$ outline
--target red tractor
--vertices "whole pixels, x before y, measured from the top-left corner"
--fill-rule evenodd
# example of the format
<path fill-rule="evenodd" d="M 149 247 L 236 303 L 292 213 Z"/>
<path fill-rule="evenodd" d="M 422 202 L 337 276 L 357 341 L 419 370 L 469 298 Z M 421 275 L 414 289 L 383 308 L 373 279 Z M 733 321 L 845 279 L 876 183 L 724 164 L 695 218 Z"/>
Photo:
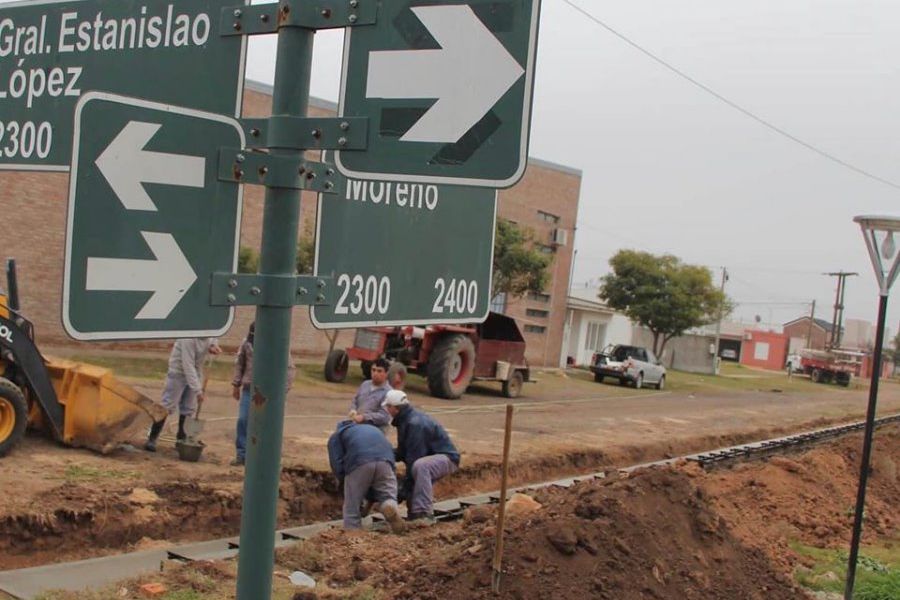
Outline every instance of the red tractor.
<path fill-rule="evenodd" d="M 434 396 L 449 399 L 459 399 L 473 380 L 502 381 L 504 395 L 511 398 L 519 396 L 524 383 L 530 381 L 530 369 L 525 358 L 526 343 L 514 319 L 492 311 L 484 323 L 469 325 L 442 325 L 362 328 L 357 330 L 354 345 L 346 350 L 335 350 L 329 353 L 325 365 L 325 376 L 328 381 L 341 382 L 346 378 L 350 360 L 360 360 L 364 376 L 369 379 L 372 362 L 381 357 L 404 364 L 411 370 L 427 378 L 430 393 Z"/>

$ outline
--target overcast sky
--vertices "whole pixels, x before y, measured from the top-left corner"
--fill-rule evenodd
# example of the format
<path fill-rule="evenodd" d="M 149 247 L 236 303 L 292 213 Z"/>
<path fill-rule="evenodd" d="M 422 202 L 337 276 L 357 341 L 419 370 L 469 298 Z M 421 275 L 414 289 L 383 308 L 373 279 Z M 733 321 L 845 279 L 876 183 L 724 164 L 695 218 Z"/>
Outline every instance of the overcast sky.
<path fill-rule="evenodd" d="M 876 283 L 854 215 L 868 213 L 900 215 L 900 191 L 844 168 L 773 132 L 657 64 L 560 0 L 543 0 L 530 155 L 583 170 L 574 282 L 583 284 L 608 272 L 607 259 L 622 246 L 676 255 L 687 261 L 729 269 L 728 295 L 740 303 L 735 317 L 781 323 L 807 312 L 809 301 L 817 299 L 817 315 L 830 320 L 836 281 L 820 273 L 844 269 L 861 273 L 847 282 L 846 317 L 874 320 L 877 304 Z M 801 139 L 860 168 L 900 184 L 900 6 L 890 0 L 685 0 L 675 3 L 662 0 L 618 1 L 572 0 L 585 10 L 720 94 Z M 336 102 L 339 85 L 342 33 L 326 32 L 317 34 L 312 94 Z M 254 38 L 246 70 L 249 78 L 271 83 L 274 71 L 274 39 Z M 900 319 L 900 300 L 895 297 L 888 321 L 894 332 Z"/>

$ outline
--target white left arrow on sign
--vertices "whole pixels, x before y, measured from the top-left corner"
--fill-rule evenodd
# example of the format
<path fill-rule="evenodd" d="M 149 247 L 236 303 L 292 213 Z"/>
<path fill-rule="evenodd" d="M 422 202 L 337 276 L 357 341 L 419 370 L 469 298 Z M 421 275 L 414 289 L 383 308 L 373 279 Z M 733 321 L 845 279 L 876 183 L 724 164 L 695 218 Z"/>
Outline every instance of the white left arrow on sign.
<path fill-rule="evenodd" d="M 151 260 L 89 257 L 87 261 L 86 290 L 91 291 L 110 291 L 153 292 L 150 298 L 136 315 L 135 319 L 164 319 L 168 317 L 198 277 L 172 235 L 167 233 L 149 232 L 141 232 L 155 258 Z"/>
<path fill-rule="evenodd" d="M 199 188 L 205 187 L 205 158 L 186 155 L 143 150 L 163 125 L 138 121 L 130 121 L 95 161 L 97 166 L 124 207 L 129 210 L 157 211 L 157 207 L 144 188 L 143 183 L 161 184 Z"/>
<path fill-rule="evenodd" d="M 493 108 L 496 103 L 521 77 L 525 71 L 468 5 L 413 6 L 411 9 L 442 48 L 437 50 L 372 51 L 369 55 L 366 97 L 371 98 L 402 99 L 437 98 L 436 102 L 399 140 L 411 142 L 456 143 Z"/>

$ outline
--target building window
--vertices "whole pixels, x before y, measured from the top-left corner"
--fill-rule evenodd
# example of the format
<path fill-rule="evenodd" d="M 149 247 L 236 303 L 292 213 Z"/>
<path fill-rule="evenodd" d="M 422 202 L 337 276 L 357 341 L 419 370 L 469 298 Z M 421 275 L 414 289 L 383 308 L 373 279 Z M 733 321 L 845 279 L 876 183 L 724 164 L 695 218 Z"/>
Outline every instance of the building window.
<path fill-rule="evenodd" d="M 547 254 L 552 254 L 555 252 L 555 248 L 551 246 L 542 244 L 537 244 L 537 249 L 541 252 Z"/>
<path fill-rule="evenodd" d="M 531 317 L 547 318 L 549 315 L 549 311 L 529 308 L 530 309 L 526 309 L 526 316 Z"/>
<path fill-rule="evenodd" d="M 549 303 L 551 299 L 551 295 L 543 293 L 536 293 L 532 292 L 528 294 L 528 299 L 536 302 Z"/>
<path fill-rule="evenodd" d="M 588 328 L 585 340 L 585 350 L 597 351 L 601 350 L 605 340 L 606 326 L 603 324 L 595 322 L 588 323 Z"/>
<path fill-rule="evenodd" d="M 490 311 L 500 313 L 505 313 L 507 300 L 507 295 L 505 292 L 501 292 L 492 298 L 490 305 Z"/>
<path fill-rule="evenodd" d="M 559 223 L 560 218 L 556 215 L 539 210 L 537 210 L 538 218 L 543 221 L 553 224 Z"/>
<path fill-rule="evenodd" d="M 542 334 L 546 331 L 546 327 L 542 326 L 532 325 L 525 325 L 524 330 L 530 333 L 538 333 Z"/>

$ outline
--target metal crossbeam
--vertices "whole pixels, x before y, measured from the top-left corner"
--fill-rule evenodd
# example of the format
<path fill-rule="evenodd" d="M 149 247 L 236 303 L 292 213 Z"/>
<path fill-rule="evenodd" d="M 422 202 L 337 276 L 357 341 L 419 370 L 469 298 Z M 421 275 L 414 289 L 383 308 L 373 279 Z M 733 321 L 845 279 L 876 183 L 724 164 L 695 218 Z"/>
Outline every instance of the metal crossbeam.
<path fill-rule="evenodd" d="M 365 150 L 368 130 L 368 117 L 343 118 L 273 116 L 268 118 L 241 119 L 241 123 L 244 128 L 249 148 L 318 149 L 328 149 Z"/>
<path fill-rule="evenodd" d="M 317 0 L 310 2 L 298 0 L 283 0 L 278 3 L 271 3 L 248 6 L 244 5 L 222 9 L 221 36 L 269 34 L 275 33 L 283 27 L 297 27 L 314 30 L 319 30 L 349 27 L 356 25 L 370 25 L 375 23 L 378 7 L 375 0 Z"/>
<path fill-rule="evenodd" d="M 329 305 L 333 300 L 333 281 L 331 277 L 269 275 L 253 274 L 237 274 L 220 272 L 213 274 L 211 282 L 211 295 L 210 304 L 214 306 L 242 306 L 246 305 L 288 307 L 299 305 Z"/>

